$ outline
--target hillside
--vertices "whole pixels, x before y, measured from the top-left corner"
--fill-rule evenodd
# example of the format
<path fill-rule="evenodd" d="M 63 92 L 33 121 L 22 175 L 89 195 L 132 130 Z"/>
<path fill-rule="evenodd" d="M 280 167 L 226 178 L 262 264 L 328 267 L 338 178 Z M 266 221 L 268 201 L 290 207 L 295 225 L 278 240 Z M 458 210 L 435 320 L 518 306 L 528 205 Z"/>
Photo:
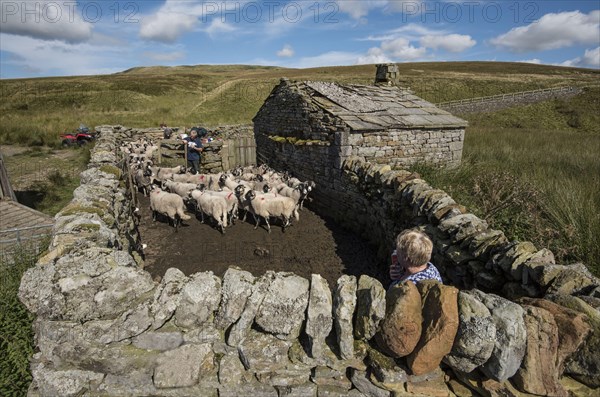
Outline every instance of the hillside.
<path fill-rule="evenodd" d="M 319 80 L 366 84 L 372 84 L 375 69 L 373 65 L 303 69 L 287 69 L 275 67 L 232 65 L 227 66 L 199 65 L 170 67 L 141 67 L 110 75 L 0 80 L 0 143 L 52 144 L 59 133 L 75 128 L 82 122 L 92 126 L 98 124 L 121 124 L 135 126 L 154 126 L 164 122 L 173 126 L 199 124 L 212 125 L 250 122 L 265 98 L 282 76 L 295 80 Z M 445 63 L 408 63 L 399 65 L 403 83 L 411 87 L 416 94 L 434 103 L 452 100 L 564 85 L 587 85 L 598 81 L 600 72 L 594 70 L 514 63 L 474 62 L 449 62 Z"/>

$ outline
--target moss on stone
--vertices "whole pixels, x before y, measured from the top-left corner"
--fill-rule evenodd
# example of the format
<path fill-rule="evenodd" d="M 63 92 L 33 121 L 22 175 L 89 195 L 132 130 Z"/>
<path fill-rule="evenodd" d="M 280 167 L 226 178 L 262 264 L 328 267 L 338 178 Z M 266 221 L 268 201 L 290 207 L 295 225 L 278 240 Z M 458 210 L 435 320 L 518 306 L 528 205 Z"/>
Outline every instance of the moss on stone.
<path fill-rule="evenodd" d="M 95 207 L 91 207 L 79 205 L 73 205 L 71 204 L 65 207 L 61 213 L 61 216 L 66 216 L 75 215 L 79 213 L 86 213 L 95 214 L 101 217 L 104 215 L 104 211 L 102 209 Z"/>
<path fill-rule="evenodd" d="M 100 229 L 100 225 L 91 223 L 85 223 L 87 224 L 83 224 L 77 225 L 74 229 L 74 230 L 88 232 L 98 232 Z"/>
<path fill-rule="evenodd" d="M 392 357 L 387 356 L 379 351 L 371 347 L 368 350 L 368 359 L 371 365 L 376 365 L 381 368 L 387 370 L 394 370 L 397 365 L 395 361 Z"/>
<path fill-rule="evenodd" d="M 287 142 L 286 138 L 284 137 L 273 135 L 275 136 L 269 136 L 269 140 L 270 139 L 276 142 L 283 143 Z"/>
<path fill-rule="evenodd" d="M 111 174 L 115 175 L 118 178 L 116 179 L 120 179 L 122 175 L 122 171 L 118 168 L 116 166 L 110 165 L 103 165 L 100 167 L 100 171 Z"/>

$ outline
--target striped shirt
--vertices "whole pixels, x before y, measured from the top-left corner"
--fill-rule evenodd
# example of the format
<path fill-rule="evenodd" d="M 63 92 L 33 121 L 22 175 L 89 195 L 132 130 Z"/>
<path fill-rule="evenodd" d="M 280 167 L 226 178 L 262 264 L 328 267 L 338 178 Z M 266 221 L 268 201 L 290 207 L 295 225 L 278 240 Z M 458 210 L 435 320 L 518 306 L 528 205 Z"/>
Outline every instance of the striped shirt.
<path fill-rule="evenodd" d="M 438 270 L 432 263 L 428 263 L 427 268 L 419 272 L 406 276 L 405 277 L 402 270 L 398 275 L 398 278 L 394 277 L 394 279 L 390 287 L 395 285 L 405 280 L 409 280 L 416 284 L 417 283 L 424 280 L 435 280 L 443 283 L 441 276 Z"/>

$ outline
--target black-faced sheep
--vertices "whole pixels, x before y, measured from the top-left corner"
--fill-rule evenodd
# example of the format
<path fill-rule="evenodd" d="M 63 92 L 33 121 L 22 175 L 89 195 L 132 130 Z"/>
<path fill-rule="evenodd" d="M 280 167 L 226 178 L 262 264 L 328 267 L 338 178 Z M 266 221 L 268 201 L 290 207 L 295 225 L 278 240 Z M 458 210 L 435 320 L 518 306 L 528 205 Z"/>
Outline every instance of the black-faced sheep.
<path fill-rule="evenodd" d="M 283 230 L 290 225 L 290 220 L 293 216 L 298 222 L 299 218 L 296 202 L 291 198 L 283 196 L 267 197 L 263 194 L 257 194 L 257 192 L 250 190 L 244 196 L 249 205 L 250 211 L 254 216 L 256 222 L 255 229 L 258 228 L 260 217 L 264 218 L 267 225 L 268 232 L 271 232 L 269 221 L 269 217 L 276 217 L 281 219 L 283 224 L 282 226 Z"/>
<path fill-rule="evenodd" d="M 152 181 L 151 180 L 151 174 L 148 170 L 143 168 L 140 168 L 135 171 L 134 178 L 134 183 L 139 190 L 141 189 L 145 197 L 147 196 L 151 188 Z"/>

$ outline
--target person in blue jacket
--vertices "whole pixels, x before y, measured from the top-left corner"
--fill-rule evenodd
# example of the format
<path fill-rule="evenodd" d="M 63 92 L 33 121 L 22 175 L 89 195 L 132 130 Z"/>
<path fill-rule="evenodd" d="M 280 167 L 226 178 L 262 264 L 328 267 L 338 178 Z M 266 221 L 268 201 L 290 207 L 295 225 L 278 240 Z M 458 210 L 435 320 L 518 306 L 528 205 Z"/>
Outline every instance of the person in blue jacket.
<path fill-rule="evenodd" d="M 203 146 L 200 139 L 198 135 L 198 130 L 192 129 L 189 136 L 183 139 L 182 142 L 187 145 L 187 159 L 188 167 L 192 174 L 197 174 L 200 169 L 199 165 L 200 165 L 201 154 L 203 150 Z"/>

